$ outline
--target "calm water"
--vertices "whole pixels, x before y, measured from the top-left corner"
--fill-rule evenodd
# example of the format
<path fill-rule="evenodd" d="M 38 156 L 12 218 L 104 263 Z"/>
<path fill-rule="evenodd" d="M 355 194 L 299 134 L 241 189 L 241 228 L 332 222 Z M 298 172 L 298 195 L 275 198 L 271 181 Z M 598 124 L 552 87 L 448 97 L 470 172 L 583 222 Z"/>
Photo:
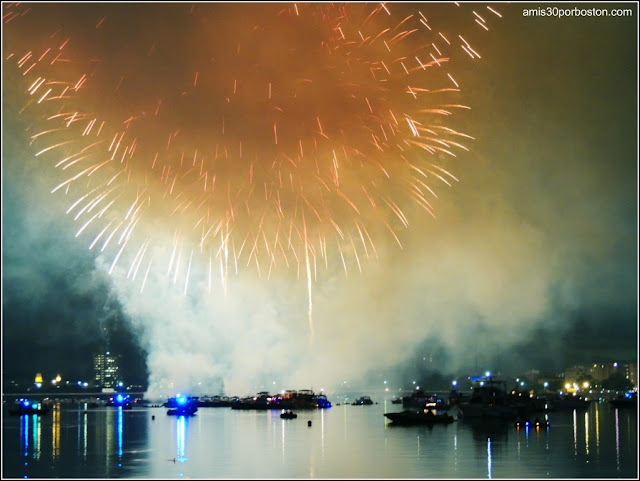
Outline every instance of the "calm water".
<path fill-rule="evenodd" d="M 251 478 L 535 478 L 638 477 L 637 414 L 636 409 L 615 409 L 606 404 L 593 403 L 588 410 L 549 413 L 551 427 L 542 429 L 518 429 L 511 423 L 475 424 L 459 421 L 446 425 L 406 427 L 389 425 L 382 413 L 401 410 L 401 406 L 381 403 L 373 406 L 335 406 L 328 410 L 299 411 L 297 420 L 280 420 L 278 411 L 238 411 L 227 408 L 201 408 L 193 418 L 167 416 L 164 408 L 135 408 L 129 412 L 107 407 L 90 409 L 86 414 L 80 409 L 61 404 L 44 417 L 3 415 L 3 477 Z"/>

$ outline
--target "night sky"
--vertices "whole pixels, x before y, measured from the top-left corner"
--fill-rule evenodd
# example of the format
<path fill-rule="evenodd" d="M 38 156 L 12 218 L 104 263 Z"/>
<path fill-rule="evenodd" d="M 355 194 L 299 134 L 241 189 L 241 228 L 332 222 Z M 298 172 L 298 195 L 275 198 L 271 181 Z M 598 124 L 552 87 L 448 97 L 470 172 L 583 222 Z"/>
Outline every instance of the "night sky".
<path fill-rule="evenodd" d="M 441 152 L 430 157 L 457 178 L 450 187 L 434 181 L 433 216 L 415 204 L 402 201 L 409 226 L 405 229 L 391 208 L 382 213 L 362 209 L 360 184 L 380 187 L 380 197 L 404 198 L 406 165 L 394 147 L 380 155 L 364 133 L 374 117 L 350 100 L 372 96 L 372 108 L 415 109 L 402 94 L 392 65 L 387 94 L 356 68 L 383 50 L 353 50 L 349 61 L 311 49 L 309 56 L 287 56 L 329 38 L 324 28 L 303 16 L 314 6 L 301 3 L 302 28 L 288 26 L 296 13 L 273 16 L 274 6 L 201 4 L 192 11 L 190 5 L 21 5 L 33 9 L 3 25 L 2 279 L 3 379 L 32 379 L 36 372 L 72 380 L 92 377 L 91 355 L 106 348 L 121 355 L 127 382 L 149 382 L 152 394 L 184 390 L 245 395 L 264 385 L 274 389 L 330 388 L 377 370 L 394 373 L 399 384 L 416 371 L 417 360 L 435 353 L 440 373 L 470 375 L 476 366 L 512 374 L 535 368 L 560 371 L 570 364 L 637 360 L 638 184 L 637 3 L 579 6 L 583 8 L 631 8 L 631 17 L 523 17 L 522 8 L 538 8 L 537 4 L 492 4 L 501 19 L 480 3 L 471 6 L 391 5 L 396 23 L 420 10 L 436 30 L 461 32 L 481 58 L 471 58 L 457 43 L 451 46 L 450 71 L 461 89 L 445 99 L 469 106 L 438 122 L 474 138 L 457 137 L 470 151 L 455 148 L 455 160 Z M 324 129 L 341 146 L 347 143 L 390 169 L 388 184 L 379 169 L 327 162 L 327 175 L 283 161 L 281 173 L 294 175 L 306 190 L 297 198 L 281 189 L 284 214 L 295 216 L 300 239 L 335 232 L 328 219 L 350 226 L 356 242 L 343 242 L 323 259 L 317 243 L 311 252 L 300 242 L 273 267 L 263 249 L 260 266 L 243 250 L 238 274 L 221 261 L 219 233 L 216 239 L 213 288 L 206 280 L 208 261 L 180 249 L 180 279 L 167 267 L 173 246 L 186 246 L 191 234 L 176 239 L 176 231 L 193 232 L 201 211 L 187 209 L 146 155 L 157 138 L 162 161 L 171 121 L 182 127 L 174 148 L 208 161 L 205 147 L 194 154 L 194 146 L 233 145 L 235 132 L 249 132 L 236 162 L 215 164 L 223 202 L 211 193 L 211 210 L 246 196 L 246 209 L 261 209 L 259 194 L 249 194 L 244 166 L 255 158 L 255 179 L 267 178 L 272 155 L 305 145 L 308 153 L 318 129 L 309 106 L 325 119 Z M 80 79 L 84 60 L 92 69 L 85 89 L 62 106 L 94 112 L 113 124 L 138 113 L 130 128 L 140 139 L 117 183 L 129 176 L 112 209 L 76 237 L 84 222 L 65 212 L 79 197 L 97 187 L 87 176 L 72 184 L 77 190 L 50 192 L 70 175 L 109 157 L 105 151 L 64 170 L 54 164 L 79 149 L 74 142 L 36 157 L 43 147 L 67 140 L 64 130 L 30 139 L 50 126 L 44 118 L 65 109 L 35 103 L 40 94 L 29 96 L 32 78 L 16 61 L 31 49 L 38 54 L 67 37 L 49 37 L 59 28 L 70 36 L 68 65 L 42 68 L 46 75 Z M 88 249 L 113 212 L 125 216 L 131 201 L 145 195 L 145 217 L 134 226 L 136 235 L 110 274 L 118 248 Z M 240 201 L 230 238 L 240 244 L 248 231 L 263 245 L 278 242 L 274 235 L 277 215 L 265 216 L 268 242 L 259 233 L 260 215 L 245 215 Z M 253 95 L 273 80 L 273 96 L 288 116 L 263 109 L 269 104 L 230 90 L 236 73 Z M 358 212 L 338 196 L 326 195 L 316 176 L 353 195 Z M 398 43 L 420 46 L 434 38 L 421 31 Z M 135 279 L 130 279 L 146 238 L 151 240 Z M 347 5 L 352 19 L 376 6 Z M 165 98 L 168 113 L 151 116 L 159 98 Z M 401 249 L 380 220 L 390 222 L 402 243 Z M 354 225 L 367 226 L 373 240 L 369 244 Z M 486 21 L 489 32 L 477 25 L 472 9 Z M 332 151 L 318 134 L 320 156 Z M 177 186 L 192 173 L 181 165 Z M 221 133 L 217 111 L 225 112 L 225 134 Z M 347 69 L 322 68 L 325 59 Z M 299 76 L 316 82 L 293 84 Z M 316 254 L 307 265 L 304 253 Z M 265 28 L 251 31 L 251 21 Z"/>

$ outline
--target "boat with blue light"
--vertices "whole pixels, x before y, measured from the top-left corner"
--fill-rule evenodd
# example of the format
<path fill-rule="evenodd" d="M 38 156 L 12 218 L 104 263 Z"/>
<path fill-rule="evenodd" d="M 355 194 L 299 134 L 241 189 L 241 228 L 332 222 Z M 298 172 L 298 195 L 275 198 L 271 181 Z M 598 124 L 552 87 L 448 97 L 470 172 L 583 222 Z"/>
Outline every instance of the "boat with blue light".
<path fill-rule="evenodd" d="M 106 405 L 109 406 L 122 408 L 124 410 L 129 410 L 133 408 L 133 403 L 131 399 L 130 395 L 118 394 L 115 396 L 110 398 Z"/>
<path fill-rule="evenodd" d="M 31 401 L 27 399 L 18 399 L 15 403 L 9 410 L 9 414 L 14 415 L 22 416 L 23 415 L 44 415 L 48 413 L 51 409 L 51 407 L 43 406 L 42 403 L 35 401 Z"/>
<path fill-rule="evenodd" d="M 192 416 L 198 411 L 198 398 L 189 396 L 186 396 L 178 394 L 175 398 L 171 398 L 163 405 L 169 408 L 167 411 L 167 415 L 180 416 Z"/>

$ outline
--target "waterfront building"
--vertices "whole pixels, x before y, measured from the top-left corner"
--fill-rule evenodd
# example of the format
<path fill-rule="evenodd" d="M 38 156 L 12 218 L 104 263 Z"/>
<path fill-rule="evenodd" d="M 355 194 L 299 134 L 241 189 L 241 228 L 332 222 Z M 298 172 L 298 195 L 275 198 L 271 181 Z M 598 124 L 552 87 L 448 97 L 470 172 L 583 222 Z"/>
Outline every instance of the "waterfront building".
<path fill-rule="evenodd" d="M 594 363 L 591 367 L 589 371 L 591 376 L 596 382 L 600 383 L 611 376 L 614 372 L 615 368 L 613 363 L 602 364 Z"/>
<path fill-rule="evenodd" d="M 118 364 L 119 356 L 113 355 L 108 352 L 104 353 L 101 353 L 94 356 L 94 367 L 95 377 L 94 379 L 96 386 L 106 388 L 115 388 L 117 381 L 119 368 Z"/>
<path fill-rule="evenodd" d="M 590 370 L 588 367 L 581 365 L 575 365 L 565 369 L 564 377 L 565 383 L 569 383 L 571 384 L 576 383 L 578 379 L 587 378 L 590 374 Z"/>

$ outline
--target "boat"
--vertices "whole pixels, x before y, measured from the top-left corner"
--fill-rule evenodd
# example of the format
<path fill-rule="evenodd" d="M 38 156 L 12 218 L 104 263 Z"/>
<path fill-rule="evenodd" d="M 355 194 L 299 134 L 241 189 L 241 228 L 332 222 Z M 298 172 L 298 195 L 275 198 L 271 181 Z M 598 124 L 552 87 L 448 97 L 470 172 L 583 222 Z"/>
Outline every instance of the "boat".
<path fill-rule="evenodd" d="M 297 414 L 289 410 L 286 410 L 280 414 L 280 418 L 285 419 L 293 419 L 297 418 Z"/>
<path fill-rule="evenodd" d="M 575 395 L 565 395 L 563 396 L 555 396 L 550 399 L 546 401 L 547 410 L 551 411 L 566 410 L 582 409 L 586 409 L 590 406 L 590 401 L 583 397 Z"/>
<path fill-rule="evenodd" d="M 280 408 L 287 409 L 326 409 L 331 407 L 331 403 L 327 399 L 326 395 L 322 394 L 316 394 L 313 390 L 305 389 L 300 390 L 287 390 L 283 393 L 276 396 L 275 398 Z"/>
<path fill-rule="evenodd" d="M 167 411 L 167 415 L 180 416 L 193 416 L 197 412 L 198 408 L 198 398 L 194 397 L 178 395 L 174 398 L 171 398 L 163 405 L 170 408 Z"/>
<path fill-rule="evenodd" d="M 429 425 L 436 424 L 448 424 L 454 422 L 454 418 L 448 414 L 443 412 L 437 412 L 432 409 L 417 410 L 409 409 L 401 412 L 385 413 L 384 416 L 388 418 L 392 423 L 400 425 L 412 425 L 425 424 Z"/>
<path fill-rule="evenodd" d="M 391 401 L 392 404 L 402 404 L 402 399 L 400 398 L 393 398 Z"/>
<path fill-rule="evenodd" d="M 198 398 L 197 403 L 198 407 L 210 407 L 214 408 L 223 407 L 230 407 L 233 401 L 231 398 L 224 396 L 212 396 L 214 397 L 202 396 L 204 397 Z"/>
<path fill-rule="evenodd" d="M 373 402 L 369 396 L 363 396 L 361 397 L 356 399 L 352 404 L 353 405 L 373 405 Z"/>
<path fill-rule="evenodd" d="M 258 410 L 281 409 L 291 410 L 294 409 L 323 409 L 330 408 L 331 404 L 324 394 L 317 394 L 310 390 L 288 390 L 283 393 L 275 395 L 271 395 L 265 391 L 257 393 L 254 397 L 239 399 L 231 403 L 231 408 L 235 410 Z"/>
<path fill-rule="evenodd" d="M 239 399 L 231 403 L 231 409 L 238 410 L 257 410 L 280 409 L 283 407 L 279 403 L 277 396 L 271 396 L 268 392 L 265 391 L 259 392 L 254 396 Z"/>
<path fill-rule="evenodd" d="M 472 388 L 471 394 L 469 398 L 462 401 L 458 401 L 456 405 L 463 418 L 499 419 L 504 420 L 515 420 L 519 414 L 525 414 L 521 408 L 507 393 L 505 381 L 498 380 L 490 376 L 483 377 L 472 377 L 471 380 L 478 382 Z"/>
<path fill-rule="evenodd" d="M 19 399 L 15 401 L 15 405 L 9 408 L 9 414 L 14 415 L 22 416 L 23 415 L 43 415 L 48 414 L 52 407 L 44 406 L 39 402 L 27 400 L 28 399 Z"/>
<path fill-rule="evenodd" d="M 404 408 L 415 409 L 422 409 L 426 406 L 427 396 L 422 389 L 417 389 L 412 392 L 410 396 L 402 396 L 401 402 Z"/>
<path fill-rule="evenodd" d="M 114 397 L 111 397 L 105 405 L 115 407 L 120 407 L 124 410 L 132 410 L 133 406 L 131 398 L 129 395 L 118 394 Z"/>
<path fill-rule="evenodd" d="M 401 398 L 401 402 L 404 408 L 413 409 L 423 409 L 427 407 L 434 408 L 438 410 L 446 410 L 450 408 L 449 403 L 436 394 L 430 395 L 426 393 L 421 389 L 417 389 L 409 396 L 405 396 Z"/>
<path fill-rule="evenodd" d="M 613 407 L 618 408 L 632 407 L 635 408 L 637 407 L 637 394 L 634 390 L 626 393 L 624 395 L 610 400 L 609 402 Z"/>
<path fill-rule="evenodd" d="M 167 411 L 167 415 L 180 416 L 190 416 L 194 415 L 197 411 L 197 407 L 193 405 L 188 405 L 190 406 L 181 407 L 173 409 L 168 409 Z"/>

